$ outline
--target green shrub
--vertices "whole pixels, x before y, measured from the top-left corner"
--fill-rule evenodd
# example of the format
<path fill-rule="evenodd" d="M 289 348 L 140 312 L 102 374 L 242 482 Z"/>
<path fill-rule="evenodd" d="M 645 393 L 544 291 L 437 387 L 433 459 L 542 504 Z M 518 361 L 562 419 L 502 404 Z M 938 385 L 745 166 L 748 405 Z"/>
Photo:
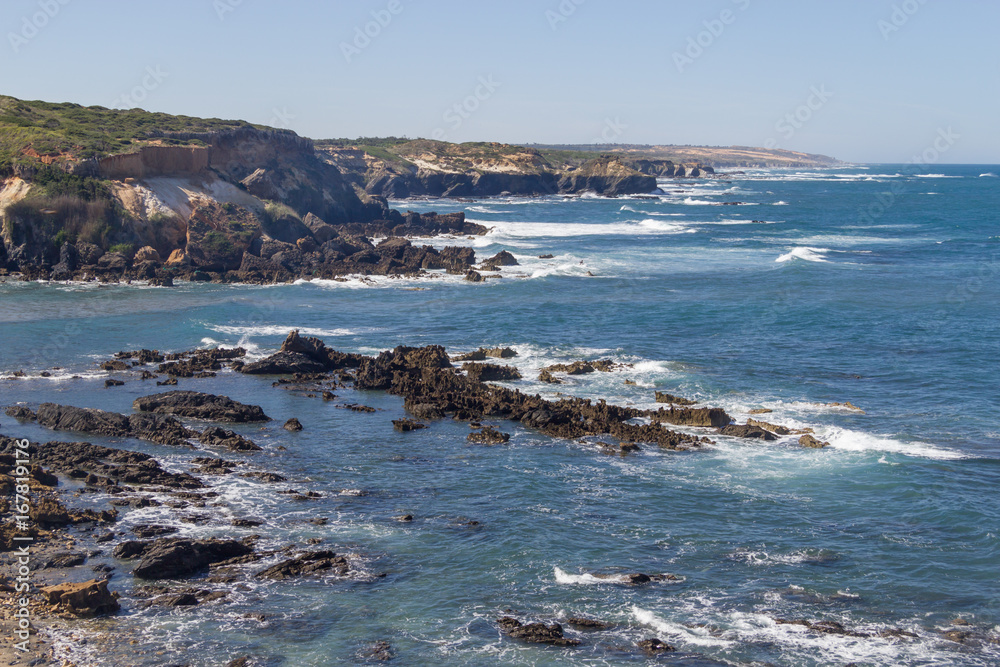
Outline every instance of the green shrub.
<path fill-rule="evenodd" d="M 134 255 L 134 248 L 133 244 L 127 243 L 119 243 L 110 246 L 107 251 L 114 253 L 118 253 L 130 258 Z"/>

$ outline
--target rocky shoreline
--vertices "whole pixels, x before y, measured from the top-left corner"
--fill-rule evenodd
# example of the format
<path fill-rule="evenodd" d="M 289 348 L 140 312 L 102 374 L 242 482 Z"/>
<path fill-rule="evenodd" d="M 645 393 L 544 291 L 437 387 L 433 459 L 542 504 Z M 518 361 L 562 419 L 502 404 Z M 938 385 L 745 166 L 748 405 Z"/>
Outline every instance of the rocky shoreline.
<path fill-rule="evenodd" d="M 49 624 L 71 627 L 81 619 L 112 618 L 120 611 L 117 578 L 129 575 L 134 582 L 129 604 L 133 609 L 225 605 L 230 592 L 263 580 L 376 581 L 385 574 L 361 566 L 359 555 L 313 539 L 276 548 L 262 546 L 262 535 L 253 532 L 265 516 L 234 516 L 230 529 L 208 538 L 180 537 L 174 527 L 154 523 L 132 526 L 131 535 L 115 528 L 125 512 L 159 506 L 183 522 L 204 525 L 227 503 L 209 481 L 238 476 L 272 486 L 274 492 L 307 505 L 322 494 L 285 487 L 286 477 L 261 465 L 260 455 L 266 448 L 220 424 L 265 424 L 272 420 L 260 407 L 193 390 L 162 391 L 135 399 L 129 414 L 50 403 L 7 406 L 6 416 L 62 434 L 136 439 L 192 453 L 185 471 L 166 470 L 154 456 L 83 441 L 30 442 L 31 534 L 41 584 L 31 596 L 39 638 Z M 577 398 L 544 399 L 498 383 L 521 377 L 513 367 L 497 363 L 518 354 L 509 348 L 485 348 L 451 357 L 442 346 L 400 347 L 372 356 L 341 352 L 293 330 L 274 355 L 248 363 L 241 349 L 200 350 L 166 355 L 154 350 L 122 351 L 101 365 L 106 371 L 126 375 L 128 382 L 153 380 L 156 375 L 194 380 L 224 369 L 243 374 L 273 376 L 272 388 L 291 390 L 364 413 L 372 409 L 340 400 L 335 391 L 379 391 L 401 397 L 409 418 L 392 421 L 396 430 L 405 433 L 424 429 L 430 421 L 448 418 L 470 424 L 468 444 L 494 447 L 511 442 L 503 424 L 516 424 L 551 438 L 593 446 L 595 454 L 626 456 L 642 447 L 695 452 L 708 444 L 710 433 L 760 440 L 799 434 L 789 429 L 753 419 L 740 426 L 721 408 L 699 407 L 691 400 L 658 391 L 655 399 L 666 407 L 644 410 Z M 592 645 L 615 624 L 584 617 L 544 618 L 508 610 L 496 617 L 495 629 L 510 640 L 565 648 Z M 813 632 L 861 638 L 913 639 L 918 635 L 900 628 L 871 632 L 825 620 L 775 619 L 775 623 L 795 624 Z M 608 574 L 597 571 L 590 576 L 623 586 L 646 586 L 683 580 L 674 574 L 632 572 Z M 550 382 L 564 375 L 612 372 L 616 365 L 607 360 L 585 360 L 543 369 Z M 611 652 L 639 657 L 674 652 L 677 648 L 653 636 L 630 646 L 605 646 Z M 393 660 L 397 651 L 382 639 L 364 650 L 369 661 Z M 975 628 L 958 628 L 943 637 L 962 644 L 990 640 Z M 107 509 L 72 509 L 68 483 L 80 495 L 102 500 Z M 18 441 L 0 435 L 0 463 L 12 470 Z M 0 542 L 8 552 L 19 529 L 9 520 L 0 527 Z M 8 516 L 12 477 L 2 475 L 4 519 Z M 88 559 L 110 554 L 115 565 L 87 566 Z M 253 657 L 236 655 L 229 666 L 255 664 Z M 299 431 L 303 427 L 292 417 L 283 428 Z M 667 427 L 701 428 L 701 436 Z M 98 631 L 111 642 L 113 623 Z M 2 579 L 0 585 L 9 593 L 12 582 Z M 480 528 L 478 521 L 467 521 L 466 527 Z M 68 576 L 78 581 L 58 583 Z"/>

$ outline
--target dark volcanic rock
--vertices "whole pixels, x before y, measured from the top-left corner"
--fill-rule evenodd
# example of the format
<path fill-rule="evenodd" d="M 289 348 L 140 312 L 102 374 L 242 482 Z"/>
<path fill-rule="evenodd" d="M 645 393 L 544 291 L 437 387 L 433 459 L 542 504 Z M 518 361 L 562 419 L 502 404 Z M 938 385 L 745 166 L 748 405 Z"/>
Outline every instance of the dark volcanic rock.
<path fill-rule="evenodd" d="M 284 429 L 290 431 L 300 431 L 304 429 L 302 425 L 297 418 L 289 418 L 283 426 Z"/>
<path fill-rule="evenodd" d="M 493 445 L 504 444 L 508 442 L 510 438 L 509 434 L 501 432 L 492 427 L 486 427 L 479 431 L 471 433 L 467 437 L 467 441 L 472 443 L 488 445 Z"/>
<path fill-rule="evenodd" d="M 657 403 L 667 403 L 682 406 L 687 406 L 694 405 L 696 401 L 677 396 L 664 392 L 657 391 L 655 394 L 655 399 Z"/>
<path fill-rule="evenodd" d="M 389 643 L 385 641 L 378 641 L 369 647 L 363 650 L 359 651 L 358 656 L 361 660 L 366 661 L 385 662 L 390 661 L 395 658 L 395 653 Z"/>
<path fill-rule="evenodd" d="M 488 358 L 498 358 L 503 359 L 517 357 L 517 352 L 510 348 L 485 348 L 481 347 L 476 350 L 456 356 L 453 360 L 462 362 L 475 361 L 483 361 Z"/>
<path fill-rule="evenodd" d="M 676 648 L 668 644 L 657 638 L 652 638 L 638 642 L 638 647 L 645 652 L 649 654 L 656 654 L 676 651 Z"/>
<path fill-rule="evenodd" d="M 300 353 L 290 352 L 279 352 L 262 360 L 244 365 L 240 371 L 247 374 L 266 374 L 275 375 L 280 374 L 315 373 L 327 370 L 327 365 L 317 361 L 310 357 Z"/>
<path fill-rule="evenodd" d="M 37 419 L 40 425 L 56 430 L 64 430 L 116 437 L 132 437 L 166 445 L 187 445 L 186 440 L 197 436 L 196 432 L 188 430 L 177 420 L 171 417 L 163 417 L 149 414 L 125 415 L 89 408 L 80 408 L 49 403 L 44 403 L 38 408 Z"/>
<path fill-rule="evenodd" d="M 145 454 L 84 443 L 50 442 L 40 445 L 29 445 L 33 459 L 55 471 L 84 481 L 88 486 L 110 488 L 119 484 L 156 485 L 177 488 L 195 489 L 204 486 L 199 480 L 186 473 L 171 473 L 163 470 L 151 456 Z M 5 456 L 13 453 L 15 440 L 0 436 L 0 450 Z"/>
<path fill-rule="evenodd" d="M 725 411 L 719 408 L 703 408 L 693 409 L 689 408 L 677 409 L 672 406 L 669 410 L 660 409 L 649 414 L 651 419 L 677 425 L 708 427 L 723 427 L 729 425 L 732 419 Z"/>
<path fill-rule="evenodd" d="M 345 558 L 327 550 L 305 553 L 265 569 L 258 573 L 256 577 L 280 580 L 292 577 L 322 572 L 332 571 L 338 575 L 342 576 L 347 574 L 349 570 L 349 564 Z"/>
<path fill-rule="evenodd" d="M 230 430 L 223 429 L 219 427 L 210 427 L 204 431 L 198 437 L 200 443 L 212 446 L 223 447 L 235 451 L 261 451 L 260 447 L 251 441 Z"/>
<path fill-rule="evenodd" d="M 13 406 L 6 408 L 4 413 L 20 421 L 36 421 L 36 414 L 28 408 L 23 406 Z"/>
<path fill-rule="evenodd" d="M 530 643 L 537 643 L 568 647 L 580 645 L 579 640 L 565 638 L 562 626 L 557 623 L 546 625 L 542 623 L 531 623 L 526 625 L 511 617 L 502 617 L 496 621 L 500 628 L 510 637 Z"/>
<path fill-rule="evenodd" d="M 737 425 L 733 424 L 724 427 L 719 430 L 720 434 L 734 437 L 758 439 L 768 441 L 776 440 L 777 438 L 774 434 L 766 430 L 756 426 L 746 425 Z"/>
<path fill-rule="evenodd" d="M 518 370 L 513 367 L 493 364 L 472 362 L 467 362 L 463 364 L 462 368 L 470 379 L 478 382 L 493 381 L 506 381 L 518 379 L 522 377 Z"/>
<path fill-rule="evenodd" d="M 140 543 L 138 552 L 130 557 L 141 556 L 140 563 L 132 570 L 135 576 L 147 579 L 162 579 L 186 576 L 203 570 L 213 563 L 251 554 L 254 550 L 242 542 L 216 539 L 198 540 L 182 538 L 163 538 L 150 543 Z M 118 558 L 127 557 L 115 554 Z M 134 546 L 130 553 L 136 551 Z"/>
<path fill-rule="evenodd" d="M 354 382 L 355 390 L 382 390 L 404 397 L 404 406 L 415 418 L 434 419 L 450 414 L 461 420 L 476 421 L 485 418 L 511 419 L 555 437 L 576 438 L 606 434 L 626 443 L 652 443 L 668 449 L 682 450 L 699 447 L 703 439 L 665 429 L 660 422 L 675 419 L 683 423 L 694 421 L 708 425 L 717 420 L 723 420 L 720 426 L 731 422 L 724 411 L 717 409 L 648 411 L 579 399 L 547 400 L 505 387 L 475 381 L 454 370 L 444 348 L 437 346 L 414 348 L 401 346 L 373 357 L 361 357 Z M 640 424 L 630 423 L 637 418 L 649 418 L 653 423 Z"/>
<path fill-rule="evenodd" d="M 804 447 L 821 449 L 830 446 L 829 442 L 820 441 L 811 435 L 806 434 L 800 437 L 799 444 Z"/>
<path fill-rule="evenodd" d="M 393 425 L 395 430 L 405 432 L 427 428 L 426 425 L 413 420 L 404 418 L 405 419 L 392 420 Z"/>
<path fill-rule="evenodd" d="M 515 257 L 510 253 L 508 251 L 504 250 L 489 258 L 482 261 L 480 265 L 483 270 L 499 270 L 500 267 L 505 266 L 517 266 L 519 264 Z"/>
<path fill-rule="evenodd" d="M 593 631 L 611 629 L 612 624 L 598 620 L 582 617 L 570 617 L 565 620 L 565 623 L 572 626 L 577 629 Z"/>
<path fill-rule="evenodd" d="M 270 419 L 259 406 L 242 404 L 227 397 L 191 391 L 173 391 L 139 398 L 133 402 L 133 408 L 140 411 L 183 416 L 192 418 L 239 423 L 269 421 Z"/>

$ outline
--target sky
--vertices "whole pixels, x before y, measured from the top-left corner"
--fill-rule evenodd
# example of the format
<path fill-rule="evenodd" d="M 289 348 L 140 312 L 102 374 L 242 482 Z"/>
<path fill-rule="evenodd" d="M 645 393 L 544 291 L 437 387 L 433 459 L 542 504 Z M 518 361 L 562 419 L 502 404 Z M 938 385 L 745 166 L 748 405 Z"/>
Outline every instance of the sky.
<path fill-rule="evenodd" d="M 1000 48 L 997 44 L 1000 4 L 994 0 L 614 0 L 320 0 L 5 0 L 0 6 L 0 93 L 15 97 L 243 120 L 287 128 L 313 138 L 396 136 L 519 143 L 614 143 L 766 146 L 829 155 L 850 162 L 906 162 L 924 153 L 949 163 L 1000 163 Z"/>

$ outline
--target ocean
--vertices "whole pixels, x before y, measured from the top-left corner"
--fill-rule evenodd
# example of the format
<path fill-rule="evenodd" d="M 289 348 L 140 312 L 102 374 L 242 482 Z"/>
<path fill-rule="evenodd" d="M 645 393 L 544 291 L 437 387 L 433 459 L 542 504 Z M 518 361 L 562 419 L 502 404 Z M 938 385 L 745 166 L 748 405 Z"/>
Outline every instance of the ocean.
<path fill-rule="evenodd" d="M 447 419 L 404 434 L 390 422 L 405 415 L 401 397 L 337 389 L 339 400 L 377 409 L 363 414 L 229 370 L 207 379 L 181 379 L 178 388 L 221 394 L 263 407 L 276 421 L 236 429 L 265 448 L 256 455 L 221 454 L 288 477 L 280 486 L 231 475 L 205 478 L 219 495 L 193 524 L 167 506 L 125 509 L 114 531 L 127 540 L 131 525 L 168 523 L 189 537 L 261 535 L 261 547 L 278 548 L 312 539 L 352 558 L 351 576 L 231 585 L 224 600 L 187 608 L 146 607 L 126 564 L 114 560 L 107 545 L 87 562 L 117 567 L 109 586 L 122 594 L 122 611 L 113 619 L 66 625 L 59 650 L 82 665 L 218 665 L 243 654 L 269 665 L 359 664 L 374 641 L 388 641 L 401 665 L 604 665 L 648 662 L 635 643 L 654 636 L 677 648 L 658 662 L 680 665 L 995 665 L 1000 663 L 1000 300 L 1000 165 L 867 165 L 828 170 L 751 170 L 710 179 L 661 181 L 662 195 L 610 198 L 586 196 L 390 202 L 396 209 L 466 213 L 468 219 L 493 228 L 486 236 L 414 242 L 474 246 L 479 260 L 508 249 L 520 263 L 482 284 L 438 273 L 426 279 L 353 279 L 268 286 L 183 284 L 168 289 L 131 285 L 0 283 L 0 404 L 53 402 L 129 413 L 132 401 L 158 389 L 125 373 L 126 385 L 107 388 L 97 364 L 121 350 L 243 345 L 254 359 L 274 352 L 292 328 L 343 351 L 372 354 L 400 345 L 442 344 L 454 355 L 483 346 L 511 346 L 523 378 L 508 384 L 530 394 L 578 396 L 652 409 L 657 389 L 725 409 L 740 424 L 752 416 L 792 428 L 812 428 L 827 449 L 803 449 L 792 435 L 770 443 L 681 428 L 714 440 L 700 451 L 674 452 L 647 446 L 631 456 L 606 456 L 591 442 L 563 441 L 499 419 L 511 442 L 491 447 L 467 443 L 468 424 Z M 495 620 L 506 615 L 549 623 L 581 615 L 611 624 L 599 632 L 564 629 L 579 648 L 528 645 L 501 635 Z M 544 365 L 607 358 L 626 366 L 549 385 L 536 380 Z M 86 437 L 91 442 L 152 453 L 171 471 L 189 470 L 196 452 L 135 441 Z M 84 439 L 0 416 L 0 434 L 39 441 Z M 674 574 L 673 580 L 630 586 L 614 574 Z M 81 493 L 67 501 L 71 506 L 107 508 L 103 494 Z M 323 496 L 305 503 L 275 492 L 286 487 Z M 778 621 L 839 622 L 845 633 Z M 232 528 L 235 516 L 262 520 L 258 528 Z M 305 429 L 291 434 L 280 425 L 297 417 Z"/>

